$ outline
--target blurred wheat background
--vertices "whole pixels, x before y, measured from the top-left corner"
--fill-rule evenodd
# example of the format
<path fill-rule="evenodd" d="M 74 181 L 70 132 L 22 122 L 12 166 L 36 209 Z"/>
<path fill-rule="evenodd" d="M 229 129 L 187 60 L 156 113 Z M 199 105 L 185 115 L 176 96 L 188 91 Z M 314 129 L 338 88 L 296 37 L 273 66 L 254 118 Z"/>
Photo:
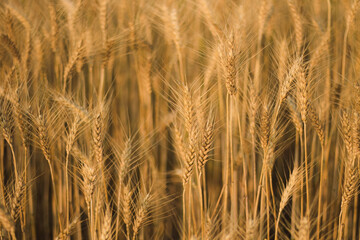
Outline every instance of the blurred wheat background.
<path fill-rule="evenodd" d="M 360 239 L 359 181 L 360 177 L 360 61 L 359 0 L 49 0 L 2 0 L 0 7 L 0 239 L 124 239 L 131 240 L 164 239 L 203 240 L 262 239 Z"/>

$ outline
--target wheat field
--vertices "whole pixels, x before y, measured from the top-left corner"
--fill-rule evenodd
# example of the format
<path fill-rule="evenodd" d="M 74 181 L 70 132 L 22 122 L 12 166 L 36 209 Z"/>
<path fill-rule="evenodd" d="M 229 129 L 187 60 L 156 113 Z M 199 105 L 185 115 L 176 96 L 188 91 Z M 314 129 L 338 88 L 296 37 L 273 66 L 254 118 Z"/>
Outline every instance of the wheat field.
<path fill-rule="evenodd" d="M 1 0 L 0 8 L 0 239 L 64 239 L 137 240 L 160 239 L 203 240 L 360 239 L 360 76 L 360 0 Z"/>

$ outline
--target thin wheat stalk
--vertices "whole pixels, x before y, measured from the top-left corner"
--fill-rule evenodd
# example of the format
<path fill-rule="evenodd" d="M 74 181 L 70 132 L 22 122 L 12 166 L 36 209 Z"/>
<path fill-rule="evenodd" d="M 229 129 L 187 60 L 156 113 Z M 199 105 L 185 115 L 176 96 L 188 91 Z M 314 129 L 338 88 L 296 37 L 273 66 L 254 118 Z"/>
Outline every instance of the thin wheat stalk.
<path fill-rule="evenodd" d="M 307 148 L 307 126 L 308 104 L 308 100 L 309 92 L 308 94 L 309 85 L 308 81 L 306 78 L 305 73 L 303 68 L 299 73 L 298 88 L 298 93 L 297 97 L 298 105 L 300 110 L 301 118 L 303 125 L 304 131 L 303 129 L 304 137 L 303 145 L 304 151 L 305 173 L 306 197 L 306 204 L 307 202 L 306 211 L 307 217 L 309 217 L 310 205 L 310 192 L 309 187 L 308 158 L 307 153 L 308 155 Z"/>
<path fill-rule="evenodd" d="M 36 120 L 36 126 L 38 130 L 39 134 L 39 139 L 40 147 L 44 156 L 46 161 L 47 161 L 49 167 L 51 180 L 52 181 L 53 191 L 55 198 L 55 205 L 58 212 L 57 214 L 60 228 L 60 231 L 63 231 L 62 226 L 60 214 L 58 208 L 59 208 L 57 196 L 57 189 L 55 183 L 55 178 L 52 164 L 50 151 L 49 140 L 47 132 L 47 127 L 45 118 L 43 115 L 39 115 L 37 119 Z"/>
<path fill-rule="evenodd" d="M 66 144 L 66 148 L 65 167 L 65 175 L 66 195 L 66 227 L 67 229 L 69 225 L 70 209 L 70 200 L 69 193 L 70 195 L 69 186 L 69 179 L 68 175 L 69 167 L 69 156 L 77 134 L 79 122 L 80 120 L 78 116 L 76 115 L 73 123 L 67 137 Z"/>

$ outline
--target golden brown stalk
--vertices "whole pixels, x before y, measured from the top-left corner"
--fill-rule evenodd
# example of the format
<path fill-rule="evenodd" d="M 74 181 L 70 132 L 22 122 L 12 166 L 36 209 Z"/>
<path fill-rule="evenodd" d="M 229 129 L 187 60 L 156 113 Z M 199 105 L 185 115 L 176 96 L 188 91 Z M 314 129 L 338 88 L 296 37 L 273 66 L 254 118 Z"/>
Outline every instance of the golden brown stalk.
<path fill-rule="evenodd" d="M 95 203 L 95 207 L 93 208 L 94 212 L 94 222 L 96 223 L 95 228 L 95 232 L 99 231 L 99 228 L 101 228 L 101 223 L 99 226 L 99 224 L 101 221 L 101 216 L 103 213 L 103 208 L 105 207 L 105 203 L 104 198 L 105 200 L 104 192 L 104 188 L 101 187 L 96 189 L 93 203 Z"/>
<path fill-rule="evenodd" d="M 263 179 L 261 179 L 263 185 L 265 184 L 267 203 L 267 232 L 269 238 L 270 224 L 270 195 L 272 199 L 272 205 L 274 218 L 276 217 L 275 212 L 275 199 L 274 194 L 272 188 L 272 182 L 271 178 L 272 174 L 272 170 L 274 162 L 273 160 L 274 148 L 273 143 L 271 138 L 274 131 L 271 128 L 271 122 L 268 103 L 266 99 L 263 107 L 260 118 L 260 140 L 261 146 L 263 153 L 263 167 L 262 174 L 264 174 Z"/>
<path fill-rule="evenodd" d="M 236 85 L 237 79 L 236 59 L 235 44 L 235 38 L 232 32 L 228 40 L 224 45 L 224 52 L 221 52 L 224 58 L 222 63 L 225 73 L 225 85 L 227 90 L 226 101 L 226 160 L 224 178 L 224 185 L 225 189 L 223 207 L 224 208 L 223 219 L 224 223 L 226 219 L 228 195 L 228 192 L 231 198 L 231 217 L 230 236 L 234 233 L 237 222 L 237 218 L 235 213 L 237 212 L 237 201 L 235 197 L 234 188 L 235 184 L 234 175 L 233 142 L 233 127 L 232 127 L 234 107 L 234 100 L 238 90 Z M 229 187 L 230 191 L 228 191 Z"/>
<path fill-rule="evenodd" d="M 76 115 L 73 123 L 69 132 L 67 136 L 66 145 L 65 174 L 66 195 L 66 224 L 68 228 L 69 222 L 70 209 L 69 190 L 69 180 L 68 176 L 69 166 L 69 157 L 71 149 L 75 141 L 76 135 L 77 135 L 78 127 L 80 120 L 78 115 Z"/>
<path fill-rule="evenodd" d="M 123 210 L 123 220 L 126 226 L 127 230 L 127 239 L 131 238 L 130 237 L 130 233 L 131 213 L 131 195 L 132 193 L 130 189 L 130 181 L 126 185 L 124 182 L 127 176 L 129 176 L 129 169 L 131 162 L 132 140 L 133 139 L 129 138 L 125 141 L 125 145 L 119 157 L 118 158 L 119 162 L 118 173 L 119 180 L 118 181 L 118 188 L 117 205 L 118 207 L 117 211 L 116 224 L 116 230 L 119 229 L 120 223 L 120 211 L 121 213 L 120 205 Z M 118 235 L 118 230 L 117 230 L 115 236 L 116 239 Z"/>
<path fill-rule="evenodd" d="M 205 169 L 205 165 L 209 158 L 209 152 L 211 151 L 211 147 L 213 142 L 214 128 L 214 123 L 212 117 L 209 117 L 209 118 L 206 122 L 205 126 L 203 130 L 203 138 L 199 152 L 199 155 L 197 163 L 197 168 L 198 166 L 197 173 L 197 182 L 199 194 L 200 207 L 201 215 L 201 228 L 202 238 L 205 238 L 206 230 L 206 226 L 205 215 L 204 204 L 206 207 L 206 200 L 207 202 L 206 196 L 203 196 L 206 194 L 206 190 Z"/>
<path fill-rule="evenodd" d="M 256 166 L 257 168 L 256 155 L 256 137 L 255 133 L 256 121 L 256 117 L 259 103 L 254 83 L 252 79 L 249 79 L 249 84 L 248 97 L 248 108 L 249 128 L 249 132 L 251 136 L 251 161 L 253 164 L 253 189 L 257 188 L 257 171 Z M 254 190 L 253 192 L 254 206 L 256 205 L 256 191 Z M 241 126 L 239 126 L 239 129 L 241 129 Z M 254 213 L 256 211 L 254 207 Z"/>
<path fill-rule="evenodd" d="M 82 185 L 88 212 L 88 216 L 90 224 L 90 234 L 92 239 L 94 239 L 95 235 L 94 236 L 95 232 L 94 206 L 93 202 L 95 189 L 97 183 L 98 177 L 98 171 L 97 167 L 94 163 L 93 165 L 93 160 L 89 160 L 81 163 L 81 174 L 83 179 L 83 183 Z"/>
<path fill-rule="evenodd" d="M 51 156 L 49 142 L 48 133 L 47 135 L 48 130 L 46 122 L 46 120 L 43 115 L 39 115 L 37 119 L 36 120 L 36 126 L 38 130 L 38 136 L 41 150 L 49 166 L 51 180 L 52 182 L 53 191 L 55 199 L 55 205 L 58 212 L 58 218 L 60 229 L 60 231 L 62 231 L 62 227 L 59 210 L 58 208 L 57 189 L 55 185 L 55 178 L 53 168 L 53 164 L 51 160 Z"/>
<path fill-rule="evenodd" d="M 306 211 L 307 215 L 309 215 L 310 207 L 310 201 L 309 180 L 308 166 L 307 145 L 307 120 L 306 122 L 308 111 L 309 85 L 308 80 L 305 75 L 305 70 L 301 69 L 298 76 L 299 77 L 297 83 L 297 98 L 298 106 L 300 110 L 301 119 L 303 123 L 304 128 L 303 133 L 304 133 L 304 137 L 303 146 L 304 150 L 305 174 L 306 181 L 305 185 L 306 191 L 306 204 L 307 202 Z"/>
<path fill-rule="evenodd" d="M 248 94 L 249 102 L 249 132 L 251 136 L 251 160 L 253 167 L 253 187 L 254 191 L 253 192 L 253 196 L 254 206 L 256 205 L 256 194 L 257 194 L 255 189 L 257 188 L 257 171 L 256 150 L 256 138 L 255 131 L 256 121 L 255 123 L 258 105 L 258 99 L 253 81 L 252 82 L 251 80 Z M 245 168 L 243 168 L 244 173 L 245 172 Z M 239 129 L 241 129 L 241 126 L 239 126 Z M 256 211 L 254 207 L 254 212 Z M 256 215 L 255 213 L 254 216 Z"/>
<path fill-rule="evenodd" d="M 197 131 L 195 122 L 196 120 L 196 116 L 194 106 L 192 93 L 189 88 L 187 84 L 182 84 L 181 89 L 181 96 L 179 96 L 179 102 L 177 102 L 179 115 L 182 115 L 185 129 L 187 134 L 188 146 L 184 149 L 181 143 L 184 142 L 179 131 L 175 133 L 175 139 L 179 144 L 177 147 L 177 149 L 179 156 L 183 160 L 182 165 L 183 177 L 182 175 L 183 185 L 183 205 L 182 203 L 183 211 L 183 220 L 182 222 L 184 231 L 183 234 L 183 238 L 185 238 L 185 219 L 187 216 L 188 228 L 188 233 L 190 238 L 190 231 L 191 219 L 190 212 L 191 188 L 191 184 L 188 184 L 191 179 L 192 174 L 194 166 L 196 162 L 196 155 L 197 135 Z M 188 201 L 188 206 L 186 206 L 186 196 Z M 183 152 L 182 147 L 185 151 Z"/>
<path fill-rule="evenodd" d="M 323 161 L 325 140 L 323 124 L 321 123 L 319 118 L 317 114 L 310 103 L 309 102 L 308 115 L 309 117 L 311 122 L 314 127 L 317 134 L 319 138 L 321 146 L 321 150 L 320 169 L 320 176 L 318 204 L 317 229 L 317 236 L 319 240 L 320 229 L 321 217 L 322 206 L 323 184 L 324 175 L 323 170 Z"/>

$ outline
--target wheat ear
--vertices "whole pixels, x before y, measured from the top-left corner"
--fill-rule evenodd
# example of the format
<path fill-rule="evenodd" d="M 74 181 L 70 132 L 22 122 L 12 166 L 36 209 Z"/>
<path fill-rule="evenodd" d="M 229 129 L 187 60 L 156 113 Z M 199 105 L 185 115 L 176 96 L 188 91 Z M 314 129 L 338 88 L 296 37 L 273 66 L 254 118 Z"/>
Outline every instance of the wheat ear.
<path fill-rule="evenodd" d="M 112 222 L 111 224 L 112 218 L 111 209 L 109 205 L 107 205 L 106 208 L 105 214 L 102 225 L 100 240 L 110 240 L 111 238 L 111 232 Z"/>
<path fill-rule="evenodd" d="M 150 200 L 151 195 L 148 193 L 143 199 L 136 213 L 133 225 L 133 238 L 131 239 L 135 240 L 139 231 L 146 220 L 148 214 L 150 202 L 151 198 Z"/>
<path fill-rule="evenodd" d="M 4 207 L 0 205 L 0 224 L 6 231 L 10 233 L 13 239 L 16 239 L 15 234 L 15 224 L 12 219 L 11 217 L 6 211 Z"/>

